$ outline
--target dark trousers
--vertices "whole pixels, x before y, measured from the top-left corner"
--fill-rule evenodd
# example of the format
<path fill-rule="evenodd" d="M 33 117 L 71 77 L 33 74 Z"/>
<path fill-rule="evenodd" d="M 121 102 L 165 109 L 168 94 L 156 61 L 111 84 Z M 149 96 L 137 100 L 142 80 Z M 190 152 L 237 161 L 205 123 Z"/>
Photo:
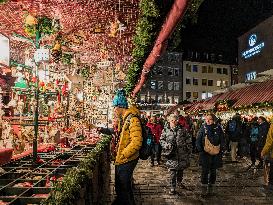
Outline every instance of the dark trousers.
<path fill-rule="evenodd" d="M 202 184 L 215 184 L 216 180 L 216 169 L 214 168 L 210 168 L 206 166 L 202 166 L 201 181 Z"/>
<path fill-rule="evenodd" d="M 134 197 L 133 195 L 132 182 L 133 172 L 137 164 L 138 160 L 139 159 L 134 159 L 136 160 L 133 160 L 124 164 L 118 165 L 115 166 L 115 188 L 117 196 L 117 197 L 113 203 L 113 205 L 135 205 Z"/>
<path fill-rule="evenodd" d="M 269 179 L 269 184 L 268 182 L 269 187 L 273 190 L 273 162 L 271 158 L 270 164 Z"/>
<path fill-rule="evenodd" d="M 258 153 L 257 147 L 257 143 L 255 142 L 251 142 L 250 145 L 250 155 L 252 164 L 254 164 L 256 161 Z"/>
<path fill-rule="evenodd" d="M 170 169 L 170 184 L 171 188 L 175 188 L 177 183 L 181 183 L 183 179 L 183 170 Z"/>
<path fill-rule="evenodd" d="M 157 162 L 160 163 L 161 155 L 161 145 L 159 144 L 154 144 L 153 147 L 153 151 L 151 157 L 151 163 L 154 164 L 154 160 L 156 157 Z"/>

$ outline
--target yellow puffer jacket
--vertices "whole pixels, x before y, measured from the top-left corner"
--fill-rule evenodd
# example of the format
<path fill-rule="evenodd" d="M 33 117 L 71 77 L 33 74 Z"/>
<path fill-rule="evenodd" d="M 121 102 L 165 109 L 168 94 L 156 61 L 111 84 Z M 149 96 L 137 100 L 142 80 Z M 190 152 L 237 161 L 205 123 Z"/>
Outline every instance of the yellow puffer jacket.
<path fill-rule="evenodd" d="M 271 152 L 271 158 L 273 158 L 273 123 L 271 123 L 269 130 L 267 135 L 266 142 L 263 148 L 262 153 L 264 156 L 269 155 Z"/>
<path fill-rule="evenodd" d="M 142 143 L 142 136 L 141 123 L 138 117 L 131 117 L 130 120 L 130 124 L 127 118 L 130 114 L 136 115 L 140 115 L 139 110 L 135 107 L 130 107 L 125 113 L 123 116 L 123 120 L 124 124 L 120 135 L 120 139 L 118 145 L 117 155 L 116 157 L 115 164 L 118 165 L 126 163 L 135 159 L 139 157 L 139 151 L 141 147 Z"/>

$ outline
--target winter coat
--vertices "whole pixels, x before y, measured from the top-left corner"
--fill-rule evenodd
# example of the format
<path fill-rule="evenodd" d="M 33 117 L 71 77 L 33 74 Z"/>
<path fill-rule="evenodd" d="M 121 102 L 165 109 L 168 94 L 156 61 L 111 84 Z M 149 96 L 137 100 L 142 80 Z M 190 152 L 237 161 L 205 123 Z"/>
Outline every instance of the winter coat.
<path fill-rule="evenodd" d="M 188 134 L 185 128 L 178 126 L 172 129 L 168 125 L 163 131 L 160 138 L 160 143 L 162 147 L 162 154 L 164 157 L 165 151 L 170 149 L 171 146 L 172 153 L 167 159 L 166 166 L 171 169 L 182 170 L 190 166 L 190 159 L 189 161 L 191 150 L 191 138 Z"/>
<path fill-rule="evenodd" d="M 138 117 L 134 116 L 131 117 L 129 122 L 127 118 L 130 115 L 139 115 L 139 110 L 135 107 L 131 107 L 129 108 L 128 108 L 123 116 L 123 122 L 124 122 L 120 135 L 120 139 L 118 145 L 117 154 L 115 162 L 116 166 L 117 165 L 123 164 L 138 158 L 139 156 L 139 151 L 141 147 L 142 143 L 142 134 L 141 123 Z"/>
<path fill-rule="evenodd" d="M 271 158 L 273 158 L 273 124 L 271 124 L 268 132 L 265 145 L 262 150 L 262 154 L 265 156 L 271 154 Z"/>
<path fill-rule="evenodd" d="M 242 137 L 243 132 L 242 127 L 242 123 L 240 119 L 241 118 L 234 118 L 230 120 L 229 120 L 227 124 L 226 131 L 227 134 L 230 140 L 230 141 L 235 142 L 239 142 L 241 137 Z M 229 129 L 229 124 L 233 122 L 234 120 L 236 123 L 236 128 L 234 132 L 231 132 Z"/>
<path fill-rule="evenodd" d="M 268 133 L 269 128 L 269 124 L 268 122 L 264 122 L 260 124 L 259 125 L 259 133 L 258 146 L 258 150 L 260 150 L 261 152 L 261 150 L 264 146 L 266 142 L 266 137 Z"/>
<path fill-rule="evenodd" d="M 214 125 L 206 125 L 206 124 L 202 126 L 201 127 L 197 135 L 196 144 L 197 149 L 199 153 L 199 161 L 200 165 L 205 167 L 214 168 L 216 169 L 222 167 L 222 153 L 224 149 L 225 143 L 224 134 L 222 129 L 220 125 L 212 124 Z M 204 151 L 205 137 L 205 125 L 208 133 L 208 138 L 210 142 L 214 145 L 219 145 L 220 143 L 220 150 L 219 154 L 215 155 L 211 155 Z"/>
<path fill-rule="evenodd" d="M 163 127 L 162 129 L 162 126 L 160 124 L 152 123 L 149 122 L 145 125 L 150 128 L 152 133 L 154 137 L 155 143 L 158 144 L 159 144 L 159 142 Z"/>

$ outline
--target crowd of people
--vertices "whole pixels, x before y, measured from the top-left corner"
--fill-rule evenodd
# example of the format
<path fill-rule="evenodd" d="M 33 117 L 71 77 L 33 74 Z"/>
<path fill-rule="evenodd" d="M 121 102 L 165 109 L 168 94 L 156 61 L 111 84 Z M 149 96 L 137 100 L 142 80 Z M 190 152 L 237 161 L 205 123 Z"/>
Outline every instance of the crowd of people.
<path fill-rule="evenodd" d="M 181 115 L 176 111 L 168 116 L 151 115 L 140 114 L 140 111 L 133 105 L 129 107 L 125 97 L 125 93 L 121 91 L 113 100 L 114 109 L 113 129 L 107 129 L 99 128 L 99 131 L 113 135 L 112 151 L 115 163 L 115 188 L 117 196 L 113 204 L 135 204 L 132 187 L 133 183 L 133 173 L 140 157 L 140 153 L 144 143 L 146 143 L 147 135 L 152 135 L 153 140 L 149 142 L 152 148 L 151 154 L 149 158 L 151 168 L 162 163 L 168 168 L 170 176 L 169 189 L 169 194 L 176 194 L 176 186 L 184 187 L 183 182 L 183 178 L 184 170 L 190 166 L 190 160 L 192 155 L 199 154 L 199 162 L 201 169 L 201 175 L 200 179 L 201 185 L 201 197 L 215 194 L 215 184 L 217 176 L 217 169 L 223 166 L 223 155 L 230 155 L 231 163 L 238 163 L 240 158 L 250 157 L 252 164 L 249 166 L 256 169 L 263 168 L 263 164 L 269 164 L 273 168 L 273 126 L 263 116 L 246 118 L 236 114 L 230 119 L 226 121 L 221 120 L 211 113 L 204 116 L 197 116 Z M 268 184 L 266 188 L 266 193 L 273 194 L 273 169 L 270 169 L 268 176 Z"/>

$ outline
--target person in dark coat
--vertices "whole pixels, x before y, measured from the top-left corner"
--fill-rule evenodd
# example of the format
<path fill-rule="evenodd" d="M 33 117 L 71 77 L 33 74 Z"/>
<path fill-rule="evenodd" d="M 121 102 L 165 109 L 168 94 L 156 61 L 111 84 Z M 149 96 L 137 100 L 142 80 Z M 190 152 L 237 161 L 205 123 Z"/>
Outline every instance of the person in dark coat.
<path fill-rule="evenodd" d="M 183 170 L 190 166 L 191 143 L 191 137 L 187 132 L 185 128 L 178 125 L 178 120 L 176 115 L 170 115 L 168 119 L 168 125 L 164 129 L 161 135 L 160 142 L 162 149 L 162 155 L 167 158 L 166 165 L 168 167 L 170 174 L 170 179 L 171 177 L 170 184 L 171 188 L 170 190 L 170 194 L 175 194 L 176 185 L 178 184 L 179 186 L 184 187 L 182 183 L 183 177 Z"/>
<path fill-rule="evenodd" d="M 216 124 L 215 125 L 216 119 L 216 118 L 214 114 L 210 114 L 206 116 L 206 121 L 205 125 L 202 125 L 198 133 L 196 142 L 196 146 L 199 153 L 199 162 L 202 167 L 201 180 L 202 196 L 204 196 L 208 194 L 213 194 L 213 190 L 216 180 L 216 170 L 221 167 L 222 167 L 222 155 L 225 145 L 224 133 L 220 125 Z M 205 140 L 206 133 L 207 133 L 209 141 L 214 145 L 216 146 L 220 145 L 220 152 L 216 155 L 211 155 L 204 150 Z"/>
<path fill-rule="evenodd" d="M 258 163 L 257 168 L 263 168 L 263 159 L 259 156 L 261 156 L 261 152 L 266 142 L 266 139 L 268 132 L 270 126 L 266 119 L 262 116 L 258 117 L 259 134 L 257 146 L 257 152 L 259 160 L 259 165 Z"/>

